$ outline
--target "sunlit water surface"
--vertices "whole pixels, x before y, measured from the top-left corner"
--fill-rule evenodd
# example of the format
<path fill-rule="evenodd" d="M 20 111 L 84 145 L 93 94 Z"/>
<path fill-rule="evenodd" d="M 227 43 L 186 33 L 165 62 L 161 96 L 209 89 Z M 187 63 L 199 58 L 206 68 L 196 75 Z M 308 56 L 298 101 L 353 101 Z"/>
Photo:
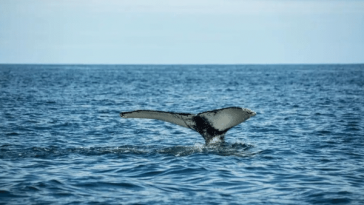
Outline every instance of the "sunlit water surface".
<path fill-rule="evenodd" d="M 51 203 L 56 204 L 85 204 L 98 202 L 102 204 L 330 204 L 364 204 L 364 65 L 282 65 L 230 66 L 218 65 L 214 66 L 192 65 L 185 66 L 167 65 L 114 66 L 94 65 L 0 65 L 0 203 L 9 204 Z M 206 146 L 202 137 L 191 130 L 161 121 L 119 118 L 119 112 L 141 109 L 196 113 L 230 106 L 245 107 L 257 112 L 256 116 L 230 130 L 224 144 Z"/>

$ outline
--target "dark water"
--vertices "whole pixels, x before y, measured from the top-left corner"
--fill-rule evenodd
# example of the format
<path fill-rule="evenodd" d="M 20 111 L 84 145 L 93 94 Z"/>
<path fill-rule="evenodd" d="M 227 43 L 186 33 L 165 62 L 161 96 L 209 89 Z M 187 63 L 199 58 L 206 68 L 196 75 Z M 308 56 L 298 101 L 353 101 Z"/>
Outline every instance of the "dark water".
<path fill-rule="evenodd" d="M 224 204 L 364 204 L 364 65 L 325 65 L 203 66 L 123 66 L 19 65 L 0 65 L 0 203 L 7 204 L 51 203 L 62 204 Z M 205 146 L 203 138 L 197 133 L 179 126 L 154 120 L 121 119 L 118 112 L 145 109 L 196 113 L 231 106 L 245 107 L 257 112 L 256 116 L 228 131 L 225 145 Z"/>

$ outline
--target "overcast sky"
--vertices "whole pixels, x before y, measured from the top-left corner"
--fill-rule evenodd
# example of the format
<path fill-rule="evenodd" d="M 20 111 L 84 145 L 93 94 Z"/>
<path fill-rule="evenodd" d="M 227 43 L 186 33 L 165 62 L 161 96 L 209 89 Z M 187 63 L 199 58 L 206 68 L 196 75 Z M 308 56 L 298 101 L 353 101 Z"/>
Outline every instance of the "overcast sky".
<path fill-rule="evenodd" d="M 88 0 L 0 0 L 0 63 L 95 64 L 236 64 L 341 63 L 364 63 L 364 1 L 356 0 L 233 0 Z"/>

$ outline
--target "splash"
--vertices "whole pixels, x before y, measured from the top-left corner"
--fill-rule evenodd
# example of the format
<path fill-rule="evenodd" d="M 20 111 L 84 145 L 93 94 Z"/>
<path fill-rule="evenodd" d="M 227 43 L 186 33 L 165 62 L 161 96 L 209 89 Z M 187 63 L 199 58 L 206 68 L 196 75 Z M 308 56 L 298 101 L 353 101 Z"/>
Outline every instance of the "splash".
<path fill-rule="evenodd" d="M 211 155 L 209 154 L 224 156 L 242 156 L 240 157 L 250 156 L 254 154 L 251 149 L 254 146 L 238 142 L 232 144 L 224 142 L 212 143 L 208 145 L 200 143 L 196 143 L 192 146 L 170 146 L 170 147 L 150 145 L 145 146 L 129 145 L 125 145 L 114 147 L 81 147 L 63 148 L 55 146 L 45 147 L 35 147 L 24 149 L 20 149 L 16 147 L 9 147 L 1 149 L 1 158 L 5 159 L 8 158 L 43 158 L 66 157 L 70 155 L 82 155 L 86 156 L 109 155 L 127 155 L 125 154 L 134 155 L 153 154 L 172 155 L 178 157 L 198 154 Z"/>

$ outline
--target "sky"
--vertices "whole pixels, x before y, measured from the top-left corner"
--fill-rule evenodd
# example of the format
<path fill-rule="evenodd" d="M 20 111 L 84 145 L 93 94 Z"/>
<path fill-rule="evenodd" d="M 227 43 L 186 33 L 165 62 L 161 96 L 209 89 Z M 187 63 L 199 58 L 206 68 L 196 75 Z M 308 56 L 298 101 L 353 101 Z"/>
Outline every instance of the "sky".
<path fill-rule="evenodd" d="M 128 0 L 0 0 L 0 63 L 31 64 L 318 64 L 331 64 L 364 63 L 364 1 L 360 0 Z"/>

